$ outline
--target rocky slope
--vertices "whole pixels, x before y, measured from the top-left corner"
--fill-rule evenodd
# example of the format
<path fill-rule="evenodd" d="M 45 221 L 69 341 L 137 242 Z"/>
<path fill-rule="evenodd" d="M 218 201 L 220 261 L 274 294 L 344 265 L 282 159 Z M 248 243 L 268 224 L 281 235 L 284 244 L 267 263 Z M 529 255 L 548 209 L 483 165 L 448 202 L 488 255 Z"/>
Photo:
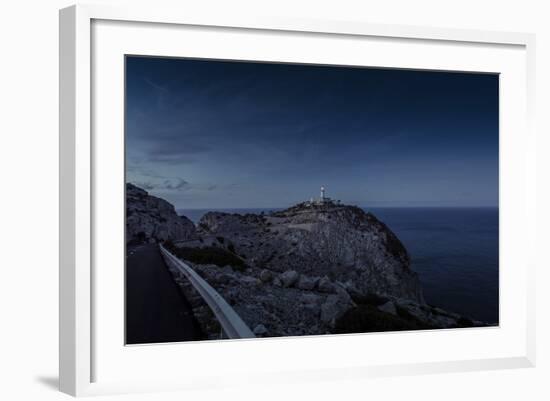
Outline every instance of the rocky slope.
<path fill-rule="evenodd" d="M 129 241 L 163 242 L 166 248 L 193 268 L 230 303 L 241 317 L 258 336 L 284 336 L 476 326 L 484 324 L 425 304 L 417 274 L 410 267 L 410 258 L 405 248 L 389 228 L 373 215 L 359 208 L 329 202 L 321 204 L 303 203 L 282 211 L 266 214 L 234 214 L 214 212 L 205 214 L 196 228 L 188 218 L 177 215 L 172 205 L 129 183 L 127 189 L 127 233 Z M 172 270 L 172 275 L 191 304 L 196 317 L 209 338 L 217 338 L 221 330 L 209 308 L 187 280 L 176 270 Z"/>
<path fill-rule="evenodd" d="M 192 263 L 181 252 L 182 248 L 172 244 L 167 244 L 171 252 L 177 255 L 189 265 L 222 295 L 257 336 L 289 336 L 340 333 L 429 329 L 482 326 L 483 322 L 476 322 L 454 313 L 408 299 L 391 296 L 382 296 L 372 292 L 362 296 L 353 292 L 341 282 L 331 280 L 326 276 L 320 277 L 301 274 L 294 270 L 289 270 L 279 273 L 271 270 L 250 266 L 245 268 L 228 265 L 223 266 L 207 263 Z M 172 274 L 192 306 L 193 311 L 203 330 L 211 339 L 219 338 L 220 328 L 211 312 L 199 295 L 179 271 L 173 269 Z"/>
<path fill-rule="evenodd" d="M 198 239 L 167 244 L 171 251 L 191 266 L 225 298 L 258 336 L 309 335 L 353 331 L 355 326 L 348 324 L 364 317 L 366 307 L 373 308 L 392 322 L 389 330 L 438 327 L 455 325 L 456 321 L 445 321 L 431 317 L 431 308 L 425 305 L 417 274 L 411 270 L 409 255 L 397 237 L 373 215 L 356 207 L 326 203 L 321 205 L 304 203 L 279 212 L 267 214 L 235 214 L 216 212 L 206 213 L 198 224 Z M 175 270 L 173 276 L 196 306 L 196 312 L 206 332 L 216 326 L 193 290 Z M 407 316 L 398 317 L 398 311 Z M 370 320 L 374 319 L 368 309 Z M 224 257 L 221 249 L 228 254 Z M 217 336 L 216 329 L 211 334 Z"/>
<path fill-rule="evenodd" d="M 196 234 L 196 230 L 194 224 L 186 216 L 178 216 L 173 206 L 168 202 L 164 200 L 150 195 L 144 190 L 130 183 L 126 183 L 126 242 L 156 242 L 170 240 L 184 240 L 194 238 Z"/>
<path fill-rule="evenodd" d="M 243 215 L 213 212 L 205 214 L 199 223 L 199 234 L 205 237 L 223 238 L 226 246 L 231 246 L 233 251 L 246 260 L 248 265 L 276 273 L 295 271 L 305 281 L 316 283 L 325 276 L 332 282 L 336 282 L 352 295 L 365 295 L 373 293 L 411 300 L 420 304 L 424 302 L 417 274 L 410 269 L 410 260 L 407 251 L 393 232 L 373 215 L 357 207 L 331 204 L 325 205 L 311 205 L 301 204 L 285 210 L 267 215 Z"/>

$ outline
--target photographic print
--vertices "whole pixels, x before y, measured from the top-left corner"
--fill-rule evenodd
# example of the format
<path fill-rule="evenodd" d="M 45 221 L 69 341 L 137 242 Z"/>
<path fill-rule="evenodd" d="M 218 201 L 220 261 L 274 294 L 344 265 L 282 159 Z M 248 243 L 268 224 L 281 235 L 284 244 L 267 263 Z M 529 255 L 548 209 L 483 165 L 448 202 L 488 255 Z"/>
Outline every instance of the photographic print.
<path fill-rule="evenodd" d="M 207 340 L 487 327 L 499 325 L 499 75 L 489 74 L 322 65 L 134 56 L 126 56 L 125 76 L 126 344 L 139 344 Z"/>

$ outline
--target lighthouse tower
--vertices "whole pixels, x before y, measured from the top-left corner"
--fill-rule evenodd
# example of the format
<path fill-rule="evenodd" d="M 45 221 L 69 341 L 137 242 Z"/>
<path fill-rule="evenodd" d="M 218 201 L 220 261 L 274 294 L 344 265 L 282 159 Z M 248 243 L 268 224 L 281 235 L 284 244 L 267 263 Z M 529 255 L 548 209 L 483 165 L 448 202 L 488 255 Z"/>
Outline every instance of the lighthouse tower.
<path fill-rule="evenodd" d="M 320 203 L 324 203 L 325 199 L 325 190 L 324 186 L 321 186 L 320 191 Z"/>

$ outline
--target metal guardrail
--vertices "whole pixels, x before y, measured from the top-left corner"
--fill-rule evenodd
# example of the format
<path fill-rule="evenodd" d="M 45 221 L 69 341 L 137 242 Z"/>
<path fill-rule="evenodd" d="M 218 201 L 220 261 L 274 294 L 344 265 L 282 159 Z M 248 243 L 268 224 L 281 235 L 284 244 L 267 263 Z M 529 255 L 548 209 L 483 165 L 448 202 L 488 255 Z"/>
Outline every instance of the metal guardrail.
<path fill-rule="evenodd" d="M 159 243 L 161 252 L 167 264 L 175 267 L 186 277 L 202 297 L 211 309 L 221 325 L 223 330 L 229 339 L 244 338 L 254 338 L 255 335 L 234 310 L 216 290 L 212 287 L 190 267 L 171 253 Z"/>

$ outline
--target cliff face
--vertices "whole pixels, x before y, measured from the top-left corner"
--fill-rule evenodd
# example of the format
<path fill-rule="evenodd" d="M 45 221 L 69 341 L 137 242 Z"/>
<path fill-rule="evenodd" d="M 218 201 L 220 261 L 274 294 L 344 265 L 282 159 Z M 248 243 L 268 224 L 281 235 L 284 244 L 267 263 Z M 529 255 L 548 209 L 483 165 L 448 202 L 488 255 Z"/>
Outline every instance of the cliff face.
<path fill-rule="evenodd" d="M 156 242 L 168 240 L 187 240 L 195 237 L 196 231 L 194 224 L 189 219 L 184 216 L 178 216 L 173 206 L 168 202 L 164 200 L 150 195 L 144 190 L 132 184 L 126 183 L 126 239 L 127 243 L 132 241 L 147 242 Z"/>
<path fill-rule="evenodd" d="M 214 212 L 206 214 L 199 223 L 199 234 L 225 238 L 227 244 L 231 244 L 236 253 L 245 259 L 249 265 L 275 272 L 295 271 L 300 275 L 315 281 L 324 276 L 345 289 L 351 295 L 361 296 L 375 294 L 411 300 L 422 305 L 424 301 L 417 274 L 410 269 L 410 260 L 407 251 L 393 232 L 373 215 L 357 207 L 331 204 L 327 205 L 313 205 L 301 204 L 285 210 L 267 215 L 242 215 Z"/>

